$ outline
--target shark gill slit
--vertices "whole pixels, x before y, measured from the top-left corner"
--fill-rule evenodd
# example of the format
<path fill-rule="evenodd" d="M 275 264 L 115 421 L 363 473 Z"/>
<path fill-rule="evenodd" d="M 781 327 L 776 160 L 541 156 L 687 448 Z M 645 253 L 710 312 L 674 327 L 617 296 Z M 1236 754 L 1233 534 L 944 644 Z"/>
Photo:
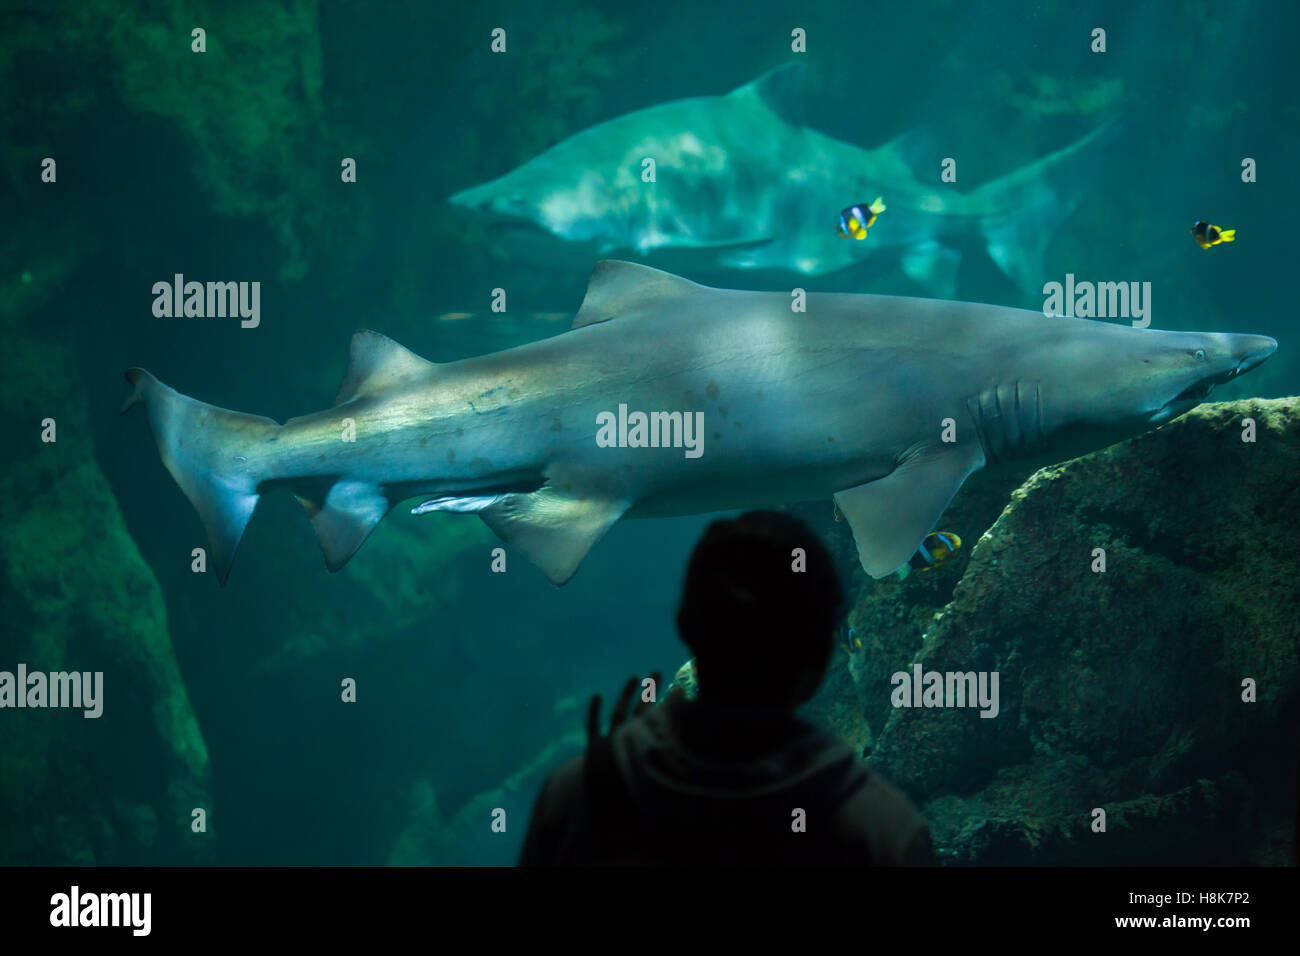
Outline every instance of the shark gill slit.
<path fill-rule="evenodd" d="M 978 394 L 967 399 L 975 430 L 987 463 L 992 464 L 1011 454 L 1036 444 L 1042 437 L 1041 394 L 1038 382 L 1026 382 L 1019 380 L 1012 383 L 1003 383 L 981 390 Z"/>

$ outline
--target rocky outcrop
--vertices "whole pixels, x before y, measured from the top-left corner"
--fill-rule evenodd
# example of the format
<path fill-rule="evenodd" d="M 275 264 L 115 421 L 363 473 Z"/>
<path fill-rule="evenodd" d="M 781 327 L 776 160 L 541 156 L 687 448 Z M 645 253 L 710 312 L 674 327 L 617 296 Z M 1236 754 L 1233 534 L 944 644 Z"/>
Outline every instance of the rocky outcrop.
<path fill-rule="evenodd" d="M 1209 404 L 1156 431 L 1103 451 L 1034 473 L 975 546 L 946 606 L 907 601 L 908 596 L 877 583 L 862 595 L 850 618 L 869 639 L 868 664 L 854 661 L 856 713 L 876 734 L 870 762 L 924 806 L 944 856 L 964 863 L 1281 863 L 1288 858 L 1300 712 L 1300 557 L 1289 542 L 1300 499 L 1300 399 Z M 923 672 L 998 672 L 998 716 L 982 719 L 977 708 L 893 707 L 889 675 L 919 664 Z M 1255 442 L 1242 441 L 1244 418 L 1255 421 Z M 1106 811 L 1106 832 L 1092 831 L 1097 809 Z M 923 587 L 938 587 L 942 568 Z"/>
<path fill-rule="evenodd" d="M 0 709 L 0 864 L 166 864 L 210 862 L 212 833 L 194 833 L 191 810 L 203 807 L 213 830 L 208 758 L 173 652 L 166 611 L 158 584 L 127 531 L 111 489 L 95 461 L 86 410 L 67 353 L 59 343 L 20 332 L 12 312 L 6 322 L 7 372 L 0 379 L 0 416 L 13 456 L 0 473 L 0 616 L 5 624 L 0 646 L 0 670 L 102 672 L 102 716 L 86 719 L 81 708 Z M 44 419 L 53 419 L 57 442 L 41 441 Z M 24 301 L 15 289 L 0 289 L 7 302 Z"/>
<path fill-rule="evenodd" d="M 452 815 L 443 817 L 433 783 L 427 778 L 418 779 L 409 791 L 407 822 L 393 843 L 387 862 L 395 866 L 444 865 L 463 866 L 511 866 L 517 861 L 537 793 L 547 776 L 559 765 L 585 748 L 585 734 L 572 730 L 553 741 L 498 786 L 469 799 Z"/>

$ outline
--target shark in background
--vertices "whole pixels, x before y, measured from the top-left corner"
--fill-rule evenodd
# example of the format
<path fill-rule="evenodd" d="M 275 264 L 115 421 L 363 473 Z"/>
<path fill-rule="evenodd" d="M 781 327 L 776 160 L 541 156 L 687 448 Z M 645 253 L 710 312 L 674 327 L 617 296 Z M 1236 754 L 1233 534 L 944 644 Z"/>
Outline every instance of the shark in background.
<path fill-rule="evenodd" d="M 940 181 L 942 152 L 926 155 L 921 173 L 909 161 L 926 135 L 917 130 L 870 150 L 837 140 L 804 125 L 799 119 L 803 65 L 789 63 L 726 95 L 690 98 L 641 109 L 578 132 L 501 177 L 451 195 L 449 202 L 480 217 L 495 240 L 526 255 L 554 257 L 556 243 L 573 253 L 571 260 L 582 262 L 617 251 L 692 253 L 672 261 L 714 267 L 776 270 L 816 276 L 847 268 L 887 249 L 900 258 L 903 271 L 934 295 L 952 297 L 963 244 L 981 241 L 995 264 L 1026 293 L 1041 294 L 1044 250 L 1057 229 L 1081 202 L 1086 159 L 1113 124 L 1103 125 L 1079 141 L 967 193 Z M 882 194 L 888 208 L 864 242 L 847 241 L 836 235 L 837 216 L 848 204 Z M 655 160 L 656 182 L 642 182 L 643 160 Z"/>
<path fill-rule="evenodd" d="M 121 409 L 144 405 L 163 462 L 196 509 L 205 527 L 217 576 L 224 584 L 239 541 L 261 495 L 280 488 L 294 493 L 310 515 L 330 571 L 341 568 L 395 505 L 423 497 L 415 512 L 472 512 L 559 585 L 569 580 L 597 540 L 620 518 L 669 516 L 832 498 L 852 528 L 863 569 L 881 578 L 907 563 L 971 472 L 1009 460 L 1061 461 L 1130 437 L 1182 414 L 1274 352 L 1277 342 L 1261 335 L 1162 331 L 981 304 L 891 296 L 809 293 L 805 313 L 792 312 L 787 293 L 713 289 L 643 265 L 599 262 L 571 330 L 530 344 L 448 363 L 431 363 L 376 332 L 355 333 L 347 374 L 333 407 L 283 423 L 220 408 L 183 395 L 137 367 L 125 373 L 134 388 Z M 637 439 L 630 411 L 659 418 L 658 440 Z"/>

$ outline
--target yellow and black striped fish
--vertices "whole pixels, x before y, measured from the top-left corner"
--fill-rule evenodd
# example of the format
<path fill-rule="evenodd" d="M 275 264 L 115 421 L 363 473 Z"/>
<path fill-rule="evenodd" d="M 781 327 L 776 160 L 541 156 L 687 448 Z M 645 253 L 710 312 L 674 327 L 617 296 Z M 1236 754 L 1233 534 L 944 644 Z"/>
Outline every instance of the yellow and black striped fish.
<path fill-rule="evenodd" d="M 953 532 L 932 532 L 927 536 L 909 561 L 911 568 L 918 571 L 925 571 L 940 566 L 955 554 L 961 548 L 961 538 Z"/>
<path fill-rule="evenodd" d="M 1192 228 L 1191 233 L 1203 250 L 1223 242 L 1235 242 L 1235 229 L 1224 230 L 1203 220 L 1196 222 Z"/>
<path fill-rule="evenodd" d="M 868 230 L 879 214 L 887 209 L 879 196 L 870 204 L 860 203 L 849 207 L 843 210 L 840 215 L 837 231 L 840 237 L 861 240 L 866 238 Z"/>

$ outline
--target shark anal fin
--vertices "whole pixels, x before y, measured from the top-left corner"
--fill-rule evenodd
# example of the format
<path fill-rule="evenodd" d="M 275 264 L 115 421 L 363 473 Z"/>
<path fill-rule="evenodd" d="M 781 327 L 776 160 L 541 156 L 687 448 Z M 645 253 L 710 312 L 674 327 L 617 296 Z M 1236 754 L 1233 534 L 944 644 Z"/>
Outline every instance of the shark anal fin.
<path fill-rule="evenodd" d="M 885 577 L 906 563 L 937 521 L 966 477 L 985 463 L 982 450 L 976 444 L 964 446 L 925 446 L 904 460 L 888 475 L 880 479 L 836 493 L 834 500 L 852 529 L 863 569 L 874 578 Z"/>
<path fill-rule="evenodd" d="M 391 501 L 377 485 L 343 478 L 332 485 L 322 501 L 317 505 L 308 495 L 299 495 L 299 499 L 308 510 L 329 570 L 336 571 L 344 566 L 392 507 Z"/>
<path fill-rule="evenodd" d="M 572 577 L 590 549 L 629 507 L 627 502 L 596 497 L 583 497 L 561 492 L 549 483 L 533 493 L 505 495 L 478 513 L 488 527 L 507 544 L 518 549 L 542 570 L 555 585 L 562 585 Z"/>
<path fill-rule="evenodd" d="M 368 330 L 360 330 L 354 334 L 351 343 L 348 371 L 335 401 L 336 406 L 359 396 L 376 393 L 418 378 L 432 376 L 438 365 L 421 358 L 382 334 Z"/>
<path fill-rule="evenodd" d="M 572 324 L 573 329 L 607 321 L 637 308 L 700 291 L 703 287 L 674 275 L 648 266 L 617 260 L 600 260 L 593 271 L 582 305 Z"/>

